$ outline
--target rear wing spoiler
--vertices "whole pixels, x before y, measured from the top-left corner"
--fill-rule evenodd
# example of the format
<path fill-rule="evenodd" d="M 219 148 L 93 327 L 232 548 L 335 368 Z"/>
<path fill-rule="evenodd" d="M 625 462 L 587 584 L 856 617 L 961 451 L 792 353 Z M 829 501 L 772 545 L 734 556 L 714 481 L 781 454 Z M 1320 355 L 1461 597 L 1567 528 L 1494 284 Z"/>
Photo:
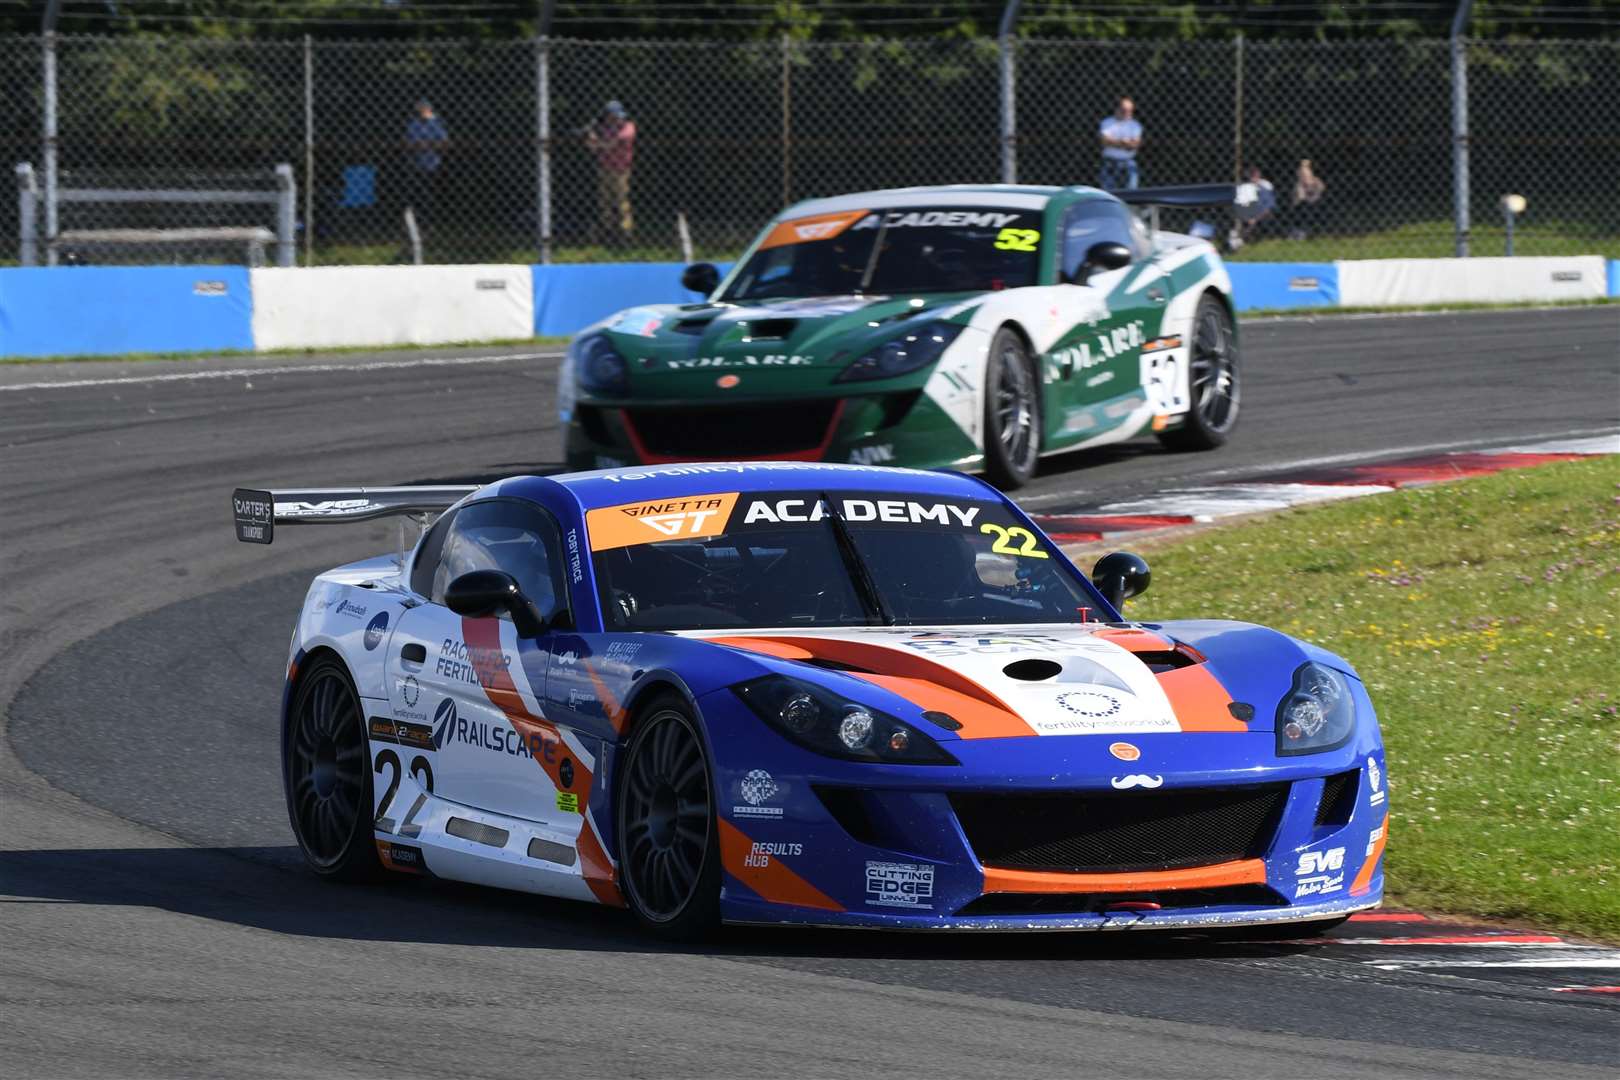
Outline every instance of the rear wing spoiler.
<path fill-rule="evenodd" d="M 1159 211 L 1163 208 L 1190 208 L 1216 206 L 1235 208 L 1238 198 L 1238 184 L 1204 184 L 1200 185 L 1168 186 L 1114 191 L 1114 195 L 1127 205 L 1146 208 L 1149 227 L 1155 234 L 1160 231 Z"/>
<path fill-rule="evenodd" d="M 1237 200 L 1237 184 L 1204 184 L 1131 189 L 1112 192 L 1115 196 L 1128 205 L 1175 207 L 1232 206 Z"/>
<path fill-rule="evenodd" d="M 238 541 L 265 544 L 272 543 L 276 524 L 345 524 L 388 517 L 441 512 L 478 488 L 478 486 L 438 486 L 262 490 L 239 488 L 232 493 L 233 513 Z"/>

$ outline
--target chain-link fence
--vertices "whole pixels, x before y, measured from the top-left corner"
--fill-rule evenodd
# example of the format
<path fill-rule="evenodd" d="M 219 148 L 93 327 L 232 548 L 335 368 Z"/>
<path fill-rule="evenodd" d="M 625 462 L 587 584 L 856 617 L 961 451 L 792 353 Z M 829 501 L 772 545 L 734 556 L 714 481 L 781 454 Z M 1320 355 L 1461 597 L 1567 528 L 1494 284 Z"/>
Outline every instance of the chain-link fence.
<path fill-rule="evenodd" d="M 1210 221 L 1235 257 L 1286 260 L 1453 254 L 1452 69 L 1448 42 L 1270 43 L 1011 41 L 1015 96 L 1002 102 L 1002 43 L 994 40 L 754 44 L 550 41 L 387 43 L 56 37 L 59 190 L 81 194 L 59 204 L 60 259 L 90 262 L 240 261 L 239 229 L 275 227 L 275 207 L 246 201 L 130 201 L 138 191 L 275 189 L 274 167 L 289 163 L 297 182 L 297 260 L 314 263 L 436 262 L 645 259 L 733 256 L 768 216 L 795 199 L 878 187 L 1001 180 L 1008 145 L 1021 183 L 1097 183 L 1099 123 L 1123 93 L 1132 97 L 1145 132 L 1138 159 L 1143 185 L 1234 180 L 1252 166 L 1272 185 L 1274 206 L 1259 222 Z M 1474 254 L 1503 251 L 1502 194 L 1522 194 L 1529 204 L 1515 231 L 1518 253 L 1620 252 L 1620 42 L 1472 43 L 1467 44 Z M 2 151 L 44 178 L 44 38 L 0 38 L 0 74 L 13 122 L 0 129 Z M 19 257 L 19 199 L 0 200 L 0 261 Z M 608 101 L 622 102 L 635 138 L 604 115 Z M 123 201 L 94 201 L 86 192 L 124 191 Z M 117 231 L 143 230 L 118 243 L 96 241 Z M 1323 184 L 1300 183 L 1302 161 Z"/>

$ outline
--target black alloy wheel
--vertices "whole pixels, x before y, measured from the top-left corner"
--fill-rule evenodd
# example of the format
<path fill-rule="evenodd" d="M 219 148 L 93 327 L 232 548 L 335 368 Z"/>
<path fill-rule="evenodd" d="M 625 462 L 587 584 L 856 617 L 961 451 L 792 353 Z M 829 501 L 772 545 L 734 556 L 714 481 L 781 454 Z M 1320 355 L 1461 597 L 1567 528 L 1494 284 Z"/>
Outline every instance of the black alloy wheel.
<path fill-rule="evenodd" d="M 986 372 L 984 439 L 985 471 L 992 482 L 1001 488 L 1011 490 L 1022 486 L 1034 476 L 1040 455 L 1042 418 L 1040 381 L 1034 360 L 1022 337 L 1010 327 L 1003 326 L 991 340 Z"/>
<path fill-rule="evenodd" d="M 1224 444 L 1235 426 L 1239 412 L 1241 393 L 1239 354 L 1232 319 L 1223 303 L 1213 295 L 1207 294 L 1200 299 L 1193 322 L 1193 334 L 1189 356 L 1189 376 L 1191 407 L 1183 426 L 1159 436 L 1166 446 L 1180 450 L 1208 450 Z"/>
<path fill-rule="evenodd" d="M 286 796 L 293 829 L 309 866 L 319 875 L 354 880 L 370 879 L 380 875 L 381 867 L 371 830 L 373 791 L 364 716 L 354 687 L 343 665 L 334 658 L 322 657 L 300 676 L 284 740 Z"/>
<path fill-rule="evenodd" d="M 641 924 L 662 936 L 684 941 L 702 937 L 719 924 L 720 855 L 710 771 L 701 738 L 684 701 L 672 694 L 656 697 L 642 711 L 627 749 L 618 802 L 619 863 L 626 900 Z"/>

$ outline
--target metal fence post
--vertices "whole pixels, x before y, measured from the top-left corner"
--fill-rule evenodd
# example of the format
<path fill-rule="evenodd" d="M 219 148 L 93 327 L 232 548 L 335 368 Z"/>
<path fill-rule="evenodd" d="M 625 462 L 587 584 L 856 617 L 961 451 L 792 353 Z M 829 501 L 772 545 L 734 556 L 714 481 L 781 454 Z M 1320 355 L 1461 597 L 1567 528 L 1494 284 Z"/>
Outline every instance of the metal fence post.
<path fill-rule="evenodd" d="M 46 17 L 52 25 L 43 34 L 43 144 L 44 170 L 46 261 L 49 266 L 57 265 L 56 237 L 59 231 L 58 206 L 58 111 L 56 36 L 53 23 L 58 5 L 55 0 L 48 5 Z"/>
<path fill-rule="evenodd" d="M 543 35 L 536 38 L 535 64 L 537 101 L 536 122 L 537 162 L 537 238 L 540 264 L 550 264 L 552 255 L 552 178 L 551 113 L 549 68 L 550 54 L 550 41 L 548 36 Z"/>
<path fill-rule="evenodd" d="M 293 167 L 285 162 L 274 166 L 278 191 L 277 204 L 277 265 L 281 267 L 293 267 L 296 262 L 296 247 L 295 224 L 297 187 Z"/>
<path fill-rule="evenodd" d="M 305 152 L 304 247 L 304 265 L 313 266 L 312 250 L 314 231 L 315 152 L 314 145 L 315 134 L 314 119 L 314 70 L 312 36 L 307 33 L 304 38 Z"/>
<path fill-rule="evenodd" d="M 1245 54 L 1243 33 L 1239 32 L 1234 39 L 1235 59 L 1234 102 L 1234 182 L 1242 182 L 1243 150 L 1243 132 L 1244 116 L 1243 99 L 1244 65 Z"/>
<path fill-rule="evenodd" d="M 1001 182 L 1009 184 L 1016 183 L 1017 168 L 1016 153 L 1016 66 L 1014 53 L 1015 43 L 1014 33 L 1021 0 L 1007 0 L 999 28 L 999 90 L 1000 94 Z"/>
<path fill-rule="evenodd" d="M 1472 0 L 1459 0 L 1451 29 L 1450 46 L 1452 77 L 1452 124 L 1454 180 L 1455 250 L 1456 257 L 1467 257 L 1470 252 L 1470 203 L 1468 97 L 1466 45 L 1463 36 L 1471 12 Z"/>
<path fill-rule="evenodd" d="M 36 211 L 38 199 L 38 190 L 32 166 L 25 162 L 14 166 L 18 188 L 19 264 L 24 267 L 37 266 L 37 234 Z"/>
<path fill-rule="evenodd" d="M 781 203 L 785 208 L 791 201 L 792 160 L 791 154 L 791 38 L 785 31 L 781 37 L 781 107 L 782 113 L 781 134 L 782 180 Z"/>

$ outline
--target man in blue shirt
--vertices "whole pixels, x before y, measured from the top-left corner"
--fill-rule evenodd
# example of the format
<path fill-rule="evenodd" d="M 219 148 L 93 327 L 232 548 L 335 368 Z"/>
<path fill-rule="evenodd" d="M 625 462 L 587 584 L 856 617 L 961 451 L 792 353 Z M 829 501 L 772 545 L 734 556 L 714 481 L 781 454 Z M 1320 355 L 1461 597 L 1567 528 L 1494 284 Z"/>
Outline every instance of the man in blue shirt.
<path fill-rule="evenodd" d="M 406 125 L 405 142 L 409 155 L 409 170 L 410 180 L 407 192 L 407 203 L 420 219 L 430 212 L 436 200 L 436 191 L 443 164 L 442 153 L 450 146 L 447 128 L 428 101 L 422 99 L 416 103 L 415 114 Z"/>
<path fill-rule="evenodd" d="M 1102 159 L 1099 184 L 1104 190 L 1136 189 L 1140 183 L 1136 155 L 1142 141 L 1143 129 L 1141 123 L 1134 118 L 1134 102 L 1129 96 L 1120 97 L 1114 113 L 1102 119 L 1099 126 Z"/>

